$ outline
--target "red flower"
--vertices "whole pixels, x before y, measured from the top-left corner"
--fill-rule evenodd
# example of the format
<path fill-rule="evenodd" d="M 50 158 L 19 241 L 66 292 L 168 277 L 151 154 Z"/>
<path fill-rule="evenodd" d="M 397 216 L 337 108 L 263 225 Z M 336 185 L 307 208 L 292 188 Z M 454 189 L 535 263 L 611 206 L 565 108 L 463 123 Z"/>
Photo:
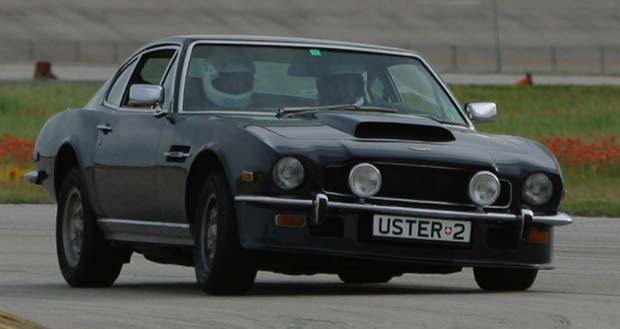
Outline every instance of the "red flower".
<path fill-rule="evenodd" d="M 0 161 L 5 160 L 3 161 L 12 160 L 20 168 L 27 166 L 32 160 L 32 155 L 34 148 L 35 142 L 13 136 L 5 132 L 0 138 Z"/>
<path fill-rule="evenodd" d="M 556 137 L 558 136 L 544 138 L 542 141 L 558 159 L 564 166 L 576 168 L 580 168 L 595 172 L 616 168 L 620 169 L 620 146 L 617 141 L 618 135 L 614 133 L 609 135 L 593 134 L 587 137 L 593 142 L 585 142 L 582 138 L 574 137 Z"/>

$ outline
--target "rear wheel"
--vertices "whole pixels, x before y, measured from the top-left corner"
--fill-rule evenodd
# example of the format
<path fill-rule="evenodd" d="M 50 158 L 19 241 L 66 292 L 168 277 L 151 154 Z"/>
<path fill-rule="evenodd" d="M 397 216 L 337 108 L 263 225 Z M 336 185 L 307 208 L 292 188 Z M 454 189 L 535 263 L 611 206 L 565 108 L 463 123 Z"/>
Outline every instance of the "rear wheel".
<path fill-rule="evenodd" d="M 390 273 L 376 273 L 352 272 L 346 271 L 344 272 L 339 272 L 338 276 L 344 283 L 351 284 L 364 284 L 383 283 L 387 283 L 395 276 Z"/>
<path fill-rule="evenodd" d="M 474 268 L 474 274 L 476 282 L 481 289 L 491 291 L 524 291 L 530 288 L 533 284 L 536 278 L 538 270 L 534 269 L 520 269 L 498 268 Z"/>
<path fill-rule="evenodd" d="M 195 222 L 193 230 L 194 238 L 194 254 L 195 272 L 198 284 L 203 291 L 212 294 L 241 294 L 250 289 L 253 285 L 257 271 L 255 263 L 252 258 L 240 245 L 236 217 L 232 196 L 226 179 L 223 173 L 215 172 L 208 177 L 200 195 L 199 204 L 196 211 Z"/>
<path fill-rule="evenodd" d="M 111 286 L 120 273 L 123 263 L 129 259 L 130 252 L 111 247 L 104 238 L 96 223 L 96 218 L 88 199 L 84 191 L 84 187 L 80 172 L 77 168 L 73 168 L 68 171 L 63 182 L 58 199 L 56 233 L 56 241 L 58 260 L 62 275 L 68 284 L 75 287 L 94 287 Z"/>

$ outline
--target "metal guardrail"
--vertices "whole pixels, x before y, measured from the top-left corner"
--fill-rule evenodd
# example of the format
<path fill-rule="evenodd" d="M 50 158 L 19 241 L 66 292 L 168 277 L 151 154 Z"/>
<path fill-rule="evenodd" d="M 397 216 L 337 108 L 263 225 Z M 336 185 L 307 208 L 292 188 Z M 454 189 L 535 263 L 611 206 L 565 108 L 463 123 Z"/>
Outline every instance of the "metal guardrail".
<path fill-rule="evenodd" d="M 533 72 L 559 73 L 598 74 L 620 74 L 620 46 L 602 46 L 596 47 L 570 46 L 502 46 L 500 52 L 493 46 L 424 45 L 420 44 L 403 44 L 397 46 L 418 51 L 442 72 L 451 73 L 510 73 Z M 94 63 L 109 64 L 121 62 L 145 42 L 111 42 L 47 40 L 43 41 L 23 40 L 0 40 L 0 63 L 31 62 L 39 60 L 45 60 L 57 63 Z"/>
<path fill-rule="evenodd" d="M 0 63 L 23 62 L 30 62 L 42 60 L 65 63 L 120 63 L 146 42 L 109 42 L 50 40 L 41 41 L 27 40 L 0 40 Z"/>
<path fill-rule="evenodd" d="M 588 74 L 620 74 L 620 46 L 602 46 L 596 47 L 570 46 L 550 46 L 546 47 L 534 46 L 505 46 L 501 48 L 501 56 L 497 56 L 498 52 L 491 46 L 442 46 L 412 45 L 408 47 L 419 52 L 443 72 L 458 73 L 507 73 L 530 72 L 559 73 Z"/>

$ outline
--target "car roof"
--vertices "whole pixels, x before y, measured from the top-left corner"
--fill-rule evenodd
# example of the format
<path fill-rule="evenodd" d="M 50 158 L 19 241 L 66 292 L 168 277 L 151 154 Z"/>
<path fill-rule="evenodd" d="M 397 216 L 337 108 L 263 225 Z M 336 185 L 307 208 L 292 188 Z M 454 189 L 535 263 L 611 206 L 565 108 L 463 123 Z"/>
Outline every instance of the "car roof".
<path fill-rule="evenodd" d="M 305 38 L 270 36 L 246 35 L 180 35 L 163 38 L 154 41 L 145 46 L 145 48 L 164 43 L 185 43 L 197 41 L 206 41 L 247 42 L 289 44 L 306 44 L 309 46 L 337 48 L 351 48 L 364 51 L 377 51 L 398 52 L 419 55 L 415 52 L 410 50 L 399 48 L 360 43 L 329 40 Z"/>

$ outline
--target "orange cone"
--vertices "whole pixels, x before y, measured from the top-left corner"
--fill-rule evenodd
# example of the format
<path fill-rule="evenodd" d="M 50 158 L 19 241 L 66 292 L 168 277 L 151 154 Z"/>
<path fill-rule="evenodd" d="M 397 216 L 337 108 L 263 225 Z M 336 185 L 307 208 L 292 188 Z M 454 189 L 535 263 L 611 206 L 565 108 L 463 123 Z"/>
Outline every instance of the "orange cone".
<path fill-rule="evenodd" d="M 520 86 L 524 86 L 533 85 L 532 73 L 526 73 L 525 77 L 521 79 L 518 80 L 515 84 L 515 85 Z"/>
<path fill-rule="evenodd" d="M 56 75 L 52 72 L 51 67 L 51 63 L 46 61 L 40 61 L 35 64 L 34 80 L 55 80 L 57 79 Z"/>

